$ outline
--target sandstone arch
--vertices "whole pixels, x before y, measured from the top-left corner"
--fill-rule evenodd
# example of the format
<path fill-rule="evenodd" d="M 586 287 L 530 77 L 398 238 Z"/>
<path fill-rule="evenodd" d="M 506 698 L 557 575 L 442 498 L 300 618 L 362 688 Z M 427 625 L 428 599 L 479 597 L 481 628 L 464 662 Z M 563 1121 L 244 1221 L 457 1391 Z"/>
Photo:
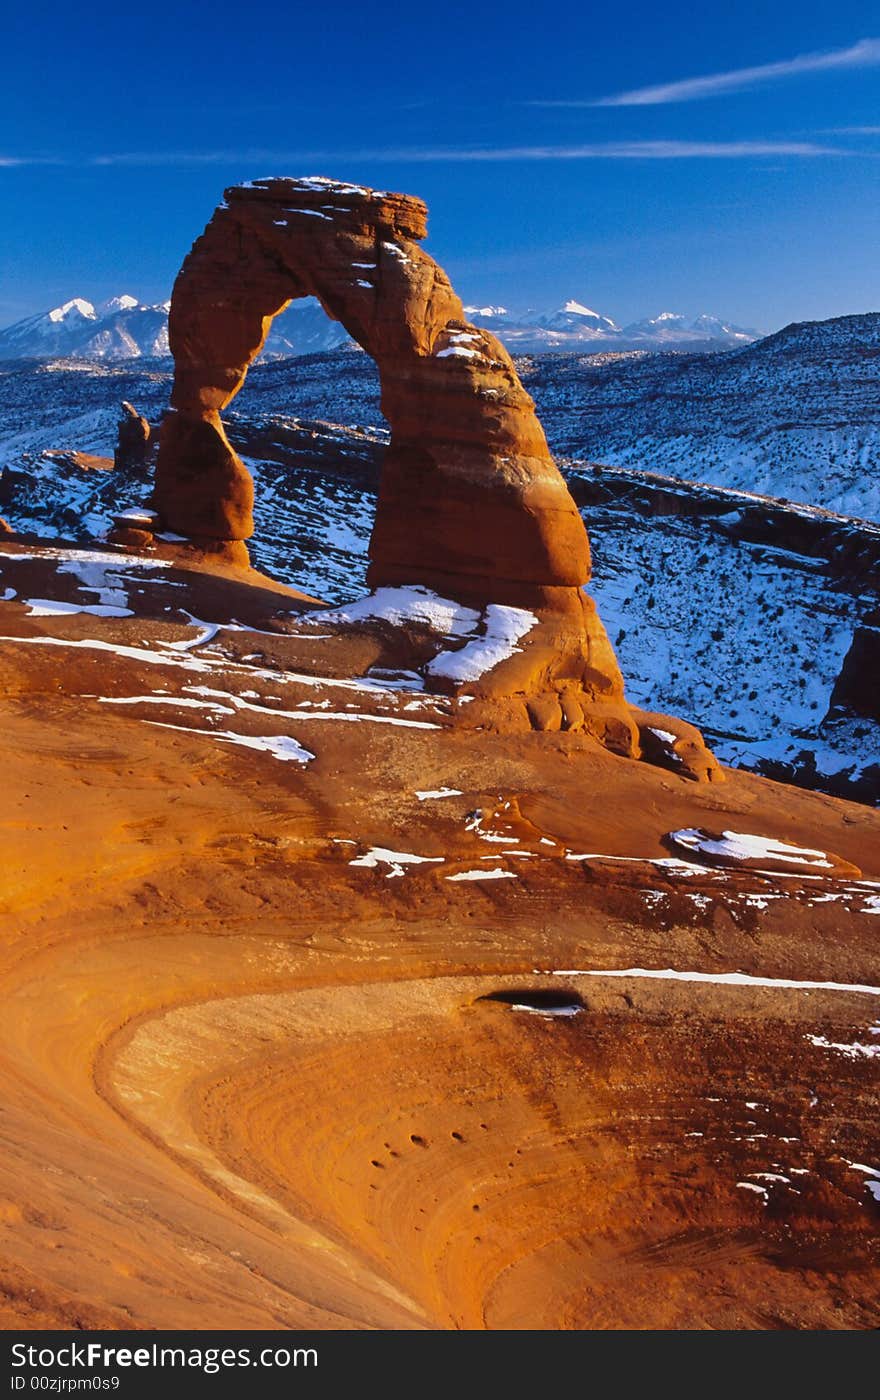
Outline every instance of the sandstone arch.
<path fill-rule="evenodd" d="M 248 367 L 259 352 L 273 317 L 293 299 L 312 294 L 376 361 L 381 379 L 382 409 L 392 431 L 371 547 L 371 584 L 420 581 L 503 602 L 540 589 L 580 587 L 590 578 L 589 549 L 583 523 L 550 455 L 542 430 L 507 352 L 491 334 L 470 325 L 446 275 L 417 243 L 426 233 L 426 208 L 419 199 L 321 180 L 270 179 L 231 189 L 187 257 L 173 290 L 169 332 L 175 367 L 172 408 L 162 433 L 155 500 L 167 529 L 197 541 L 244 541 L 253 532 L 251 479 L 225 437 L 219 415 L 242 386 Z"/>
<path fill-rule="evenodd" d="M 589 729 L 611 747 L 630 755 L 639 753 L 638 727 L 625 701 L 619 668 L 592 601 L 582 590 L 590 576 L 590 551 L 584 524 L 548 449 L 543 431 L 507 351 L 488 331 L 470 325 L 445 273 L 418 244 L 426 233 L 426 206 L 414 197 L 314 177 L 306 179 L 266 179 L 231 188 L 187 257 L 173 289 L 169 330 L 175 370 L 171 409 L 161 431 L 154 501 L 161 524 L 201 552 L 247 563 L 245 540 L 252 534 L 253 481 L 226 438 L 220 415 L 241 387 L 274 317 L 295 298 L 312 295 L 375 360 L 380 374 L 382 410 L 391 428 L 370 547 L 369 586 L 422 584 L 463 602 L 531 608 L 539 620 L 518 652 L 469 689 L 488 704 L 493 722 L 547 729 Z M 467 708 L 471 722 L 486 715 L 486 705 Z"/>

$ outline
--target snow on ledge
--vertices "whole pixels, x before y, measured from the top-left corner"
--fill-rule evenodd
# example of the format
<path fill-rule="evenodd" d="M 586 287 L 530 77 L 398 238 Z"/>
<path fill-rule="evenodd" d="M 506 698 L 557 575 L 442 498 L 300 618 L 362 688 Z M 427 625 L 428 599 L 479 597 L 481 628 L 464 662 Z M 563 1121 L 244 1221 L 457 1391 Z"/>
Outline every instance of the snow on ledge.
<path fill-rule="evenodd" d="M 81 604 L 51 599 L 35 598 L 24 600 L 29 609 L 28 617 L 49 617 L 87 614 L 99 617 L 121 618 L 134 616 L 133 610 L 128 607 L 105 603 Z"/>
<path fill-rule="evenodd" d="M 149 530 L 158 523 L 159 517 L 157 512 L 148 508 L 133 508 L 116 513 L 113 517 L 114 521 L 117 525 L 131 526 Z"/>
<path fill-rule="evenodd" d="M 766 1188 L 757 1183 L 743 1180 L 736 1183 L 737 1188 L 751 1191 L 761 1196 L 765 1205 L 769 1202 L 769 1194 Z"/>
<path fill-rule="evenodd" d="M 795 865 L 824 869 L 834 868 L 823 850 L 799 847 L 773 838 L 724 830 L 719 838 L 714 838 L 698 828 L 673 831 L 669 837 L 679 846 L 709 856 L 720 856 L 732 861 L 742 862 L 768 860 L 776 860 Z"/>
<path fill-rule="evenodd" d="M 447 358 L 483 359 L 483 355 L 480 351 L 474 350 L 461 345 L 454 345 L 440 350 L 435 353 L 435 358 L 440 359 Z"/>
<path fill-rule="evenodd" d="M 649 726 L 649 731 L 662 742 L 670 746 L 674 745 L 676 741 L 676 735 L 670 731 L 659 728 Z"/>
<path fill-rule="evenodd" d="M 471 869 L 447 876 L 446 880 L 452 882 L 508 878 L 518 878 L 515 872 L 508 871 L 498 868 L 492 869 Z"/>
<path fill-rule="evenodd" d="M 880 1045 L 872 1044 L 865 1044 L 857 1041 L 852 1043 L 834 1042 L 821 1035 L 809 1034 L 805 1037 L 814 1047 L 827 1049 L 837 1052 L 847 1059 L 856 1060 L 860 1058 L 880 1058 Z"/>
<path fill-rule="evenodd" d="M 323 176 L 314 175 L 306 177 L 282 176 L 268 176 L 242 182 L 235 186 L 236 189 L 259 189 L 271 184 L 284 183 L 301 189 L 334 194 L 355 194 L 378 200 L 388 197 L 386 192 L 372 189 L 360 185 Z"/>
<path fill-rule="evenodd" d="M 205 737 L 227 744 L 270 754 L 274 758 L 283 762 L 295 762 L 304 765 L 314 759 L 315 755 L 306 749 L 290 736 L 284 735 L 257 736 L 239 734 L 233 731 L 210 730 L 206 731 L 159 721 L 145 721 L 150 725 L 183 733 L 190 736 Z"/>
<path fill-rule="evenodd" d="M 880 997 L 880 986 L 861 984 L 765 977 L 738 972 L 714 973 L 692 970 L 633 968 L 622 969 L 534 969 L 535 975 L 547 975 L 565 977 L 596 977 L 670 980 L 733 987 L 755 987 L 785 990 L 823 991 L 860 994 Z"/>
<path fill-rule="evenodd" d="M 411 623 L 423 624 L 442 636 L 462 638 L 473 632 L 479 621 L 479 614 L 476 610 L 439 596 L 430 589 L 417 585 L 393 587 L 379 587 L 373 594 L 331 611 L 322 611 L 309 620 L 322 625 L 327 622 L 344 624 L 375 620 L 387 622 L 395 626 Z"/>
<path fill-rule="evenodd" d="M 472 639 L 461 650 L 439 653 L 426 667 L 426 674 L 458 682 L 475 681 L 520 649 L 518 643 L 538 622 L 536 615 L 528 610 L 491 603 L 484 612 L 485 634 Z"/>
<path fill-rule="evenodd" d="M 445 598 L 420 585 L 379 587 L 373 594 L 337 609 L 319 612 L 311 619 L 315 624 L 336 623 L 349 624 L 367 621 L 385 621 L 392 625 L 422 624 L 446 639 L 465 640 L 466 644 L 458 650 L 442 650 L 425 667 L 425 675 L 462 683 L 476 680 L 520 649 L 518 643 L 538 622 L 537 616 L 529 610 L 491 603 L 482 612 Z"/>

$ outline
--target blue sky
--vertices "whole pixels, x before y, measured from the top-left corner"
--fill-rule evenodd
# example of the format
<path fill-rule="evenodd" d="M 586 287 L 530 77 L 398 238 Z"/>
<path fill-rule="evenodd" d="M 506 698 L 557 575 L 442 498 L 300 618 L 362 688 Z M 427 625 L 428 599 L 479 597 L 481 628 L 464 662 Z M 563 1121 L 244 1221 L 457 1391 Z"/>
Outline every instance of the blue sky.
<path fill-rule="evenodd" d="M 0 140 L 0 326 L 77 294 L 96 301 L 125 289 L 148 301 L 167 297 L 180 262 L 228 184 L 266 174 L 325 174 L 419 194 L 430 208 L 429 250 L 446 267 L 464 300 L 542 307 L 574 296 L 622 323 L 660 310 L 709 311 L 766 330 L 788 322 L 880 308 L 877 249 L 880 242 L 880 14 L 875 3 L 744 0 L 732 5 L 540 3 L 409 5 L 405 12 L 345 3 L 212 6 L 179 3 L 63 5 L 32 0 L 4 19 Z"/>

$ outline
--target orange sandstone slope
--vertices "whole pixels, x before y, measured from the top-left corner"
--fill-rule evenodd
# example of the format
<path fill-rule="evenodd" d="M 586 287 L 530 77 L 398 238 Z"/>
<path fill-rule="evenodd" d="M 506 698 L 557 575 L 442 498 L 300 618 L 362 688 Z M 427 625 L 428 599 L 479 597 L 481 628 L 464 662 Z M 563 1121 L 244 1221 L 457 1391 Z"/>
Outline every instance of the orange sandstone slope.
<path fill-rule="evenodd" d="M 667 752 L 665 769 L 611 752 L 583 727 L 551 733 L 469 720 L 480 701 L 425 691 L 419 679 L 438 657 L 462 653 L 417 616 L 322 613 L 250 575 L 193 570 L 123 551 L 79 552 L 5 544 L 2 551 L 3 939 L 0 1039 L 0 1318 L 9 1326 L 505 1328 L 872 1327 L 878 1322 L 880 814 L 731 771 L 723 784 L 691 782 Z"/>

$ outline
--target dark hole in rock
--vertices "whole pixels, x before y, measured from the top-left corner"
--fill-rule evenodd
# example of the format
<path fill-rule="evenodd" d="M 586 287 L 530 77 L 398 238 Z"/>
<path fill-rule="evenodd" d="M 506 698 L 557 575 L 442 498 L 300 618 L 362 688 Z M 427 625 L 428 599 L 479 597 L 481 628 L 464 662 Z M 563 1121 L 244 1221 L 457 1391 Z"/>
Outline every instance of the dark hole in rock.
<path fill-rule="evenodd" d="M 480 1001 L 500 1002 L 509 1006 L 513 1010 L 551 1017 L 573 1016 L 586 1009 L 585 1005 L 579 993 L 568 988 L 517 988 L 494 991 L 479 998 Z"/>

